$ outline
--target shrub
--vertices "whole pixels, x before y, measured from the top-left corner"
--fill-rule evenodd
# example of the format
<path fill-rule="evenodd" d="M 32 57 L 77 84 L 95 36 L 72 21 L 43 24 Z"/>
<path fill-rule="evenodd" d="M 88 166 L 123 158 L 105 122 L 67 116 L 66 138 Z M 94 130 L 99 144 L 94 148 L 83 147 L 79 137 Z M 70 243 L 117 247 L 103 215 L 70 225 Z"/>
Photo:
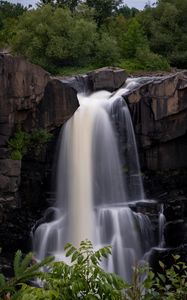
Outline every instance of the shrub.
<path fill-rule="evenodd" d="M 119 61 L 120 55 L 120 51 L 117 45 L 117 43 L 115 39 L 111 37 L 106 33 L 105 32 L 101 34 L 96 43 L 95 50 L 96 50 L 95 55 L 94 61 L 95 65 L 100 66 L 109 65 L 113 65 L 117 62 Z"/>
<path fill-rule="evenodd" d="M 40 154 L 45 144 L 52 138 L 52 134 L 45 131 L 46 130 L 41 129 L 37 130 L 30 134 L 27 133 L 18 128 L 13 137 L 8 141 L 8 145 L 10 152 L 10 158 L 14 160 L 21 160 L 25 154 L 29 151 L 31 151 L 37 156 Z"/>
<path fill-rule="evenodd" d="M 150 51 L 149 47 L 141 48 L 141 47 L 137 49 L 136 53 L 136 57 L 139 62 L 143 65 L 145 70 L 150 70 L 154 71 L 159 70 L 169 70 L 170 68 L 169 64 L 165 58 L 158 54 L 156 54 Z"/>
<path fill-rule="evenodd" d="M 8 142 L 8 147 L 10 151 L 10 158 L 14 160 L 21 160 L 23 156 L 24 155 L 26 154 L 28 145 L 29 143 L 29 135 L 25 132 L 24 132 L 19 128 L 18 128 L 14 135 Z"/>
<path fill-rule="evenodd" d="M 43 273 L 41 270 L 41 268 L 47 265 L 48 267 L 54 258 L 53 257 L 49 257 L 45 259 L 41 262 L 37 263 L 35 262 L 33 265 L 33 253 L 28 253 L 23 259 L 22 251 L 18 250 L 15 255 L 13 266 L 14 268 L 14 277 L 8 280 L 7 280 L 3 274 L 0 274 L 0 297 L 4 297 L 6 299 L 10 299 L 10 296 L 12 296 L 11 299 L 22 299 L 18 297 L 20 297 L 22 289 L 24 290 L 26 285 L 23 284 L 29 281 L 30 280 L 36 278 L 43 278 Z M 21 286 L 21 290 L 17 292 L 18 288 L 20 288 Z"/>
<path fill-rule="evenodd" d="M 40 155 L 41 152 L 45 144 L 50 141 L 53 135 L 50 133 L 49 133 L 43 129 L 40 129 L 35 131 L 30 134 L 30 138 L 28 146 L 29 151 L 32 151 L 36 156 Z"/>
<path fill-rule="evenodd" d="M 71 244 L 65 245 L 66 256 L 70 258 L 70 264 L 63 262 L 53 262 L 53 257 L 46 258 L 40 263 L 32 263 L 33 258 L 32 253 L 27 254 L 23 259 L 21 251 L 17 251 L 14 260 L 14 270 L 15 276 L 7 281 L 2 273 L 0 276 L 0 297 L 5 297 L 2 299 L 21 300 L 70 300 L 85 299 L 96 300 L 98 299 L 107 300 L 185 300 L 187 293 L 187 265 L 179 260 L 179 255 L 173 256 L 173 265 L 169 268 L 159 261 L 162 272 L 154 274 L 147 264 L 140 266 L 133 267 L 132 283 L 126 283 L 117 275 L 105 272 L 100 266 L 101 258 L 107 258 L 111 253 L 111 246 L 102 248 L 94 252 L 91 242 L 87 240 L 80 243 L 80 248 L 76 248 Z M 42 288 L 30 286 L 27 281 L 36 277 L 40 278 L 44 284 Z M 41 267 L 45 267 L 46 273 L 41 271 Z"/>

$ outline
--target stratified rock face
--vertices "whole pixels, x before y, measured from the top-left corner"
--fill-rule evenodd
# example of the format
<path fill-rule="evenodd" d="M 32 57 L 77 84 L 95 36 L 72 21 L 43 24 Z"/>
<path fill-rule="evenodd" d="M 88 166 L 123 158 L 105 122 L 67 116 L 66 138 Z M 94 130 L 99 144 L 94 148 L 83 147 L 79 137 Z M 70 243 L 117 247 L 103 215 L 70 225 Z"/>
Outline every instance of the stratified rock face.
<path fill-rule="evenodd" d="M 1 245 L 4 250 L 8 251 L 14 248 L 26 247 L 26 242 L 29 238 L 29 231 L 33 225 L 33 221 L 36 216 L 37 207 L 42 206 L 42 202 L 45 197 L 45 190 L 46 178 L 51 168 L 52 157 L 51 153 L 49 163 L 45 150 L 42 156 L 38 160 L 30 155 L 25 161 L 17 161 L 9 159 L 8 141 L 15 131 L 16 125 L 20 124 L 25 131 L 30 132 L 42 128 L 51 131 L 59 132 L 59 129 L 66 120 L 71 117 L 79 105 L 77 98 L 77 90 L 69 85 L 55 78 L 51 78 L 49 74 L 39 66 L 34 65 L 19 57 L 13 57 L 9 55 L 0 54 L 0 237 Z M 52 149 L 53 156 L 55 151 L 55 146 L 50 146 L 48 152 Z M 35 209 L 34 219 L 31 210 Z M 54 143 L 56 143 L 56 139 L 54 134 Z M 9 236 L 12 238 L 10 243 Z M 81 88 L 79 83 L 77 87 Z"/>
<path fill-rule="evenodd" d="M 127 98 L 131 112 L 136 134 L 143 150 L 144 158 L 144 167 L 147 169 L 158 170 L 173 169 L 187 166 L 187 144 L 186 140 L 187 124 L 187 75 L 184 71 L 171 76 L 157 79 L 155 78 L 150 82 L 141 86 L 128 95 Z"/>
<path fill-rule="evenodd" d="M 186 182 L 187 152 L 187 72 L 181 72 L 168 77 L 150 79 L 148 83 L 142 85 L 125 96 L 130 108 L 137 139 L 139 142 L 139 147 L 142 159 L 142 164 L 145 173 L 144 180 L 146 192 L 148 191 L 148 196 L 157 199 L 163 204 L 166 221 L 163 232 L 165 241 L 165 246 L 177 248 L 186 243 L 187 239 L 186 229 L 187 227 L 187 212 L 186 208 L 187 194 Z M 183 259 L 187 261 L 186 255 L 183 255 Z M 181 255 L 181 250 L 179 249 L 177 253 Z M 165 253 L 164 255 L 170 255 Z"/>
<path fill-rule="evenodd" d="M 0 55 L 0 136 L 1 146 L 5 144 L 7 140 L 7 137 L 9 137 L 15 124 L 23 121 L 27 118 L 27 114 L 29 110 L 34 110 L 37 104 L 42 98 L 44 93 L 44 89 L 49 79 L 49 74 L 40 67 L 32 64 L 19 57 L 14 57 L 7 55 Z"/>
<path fill-rule="evenodd" d="M 19 57 L 13 57 L 9 55 L 5 55 L 1 54 L 0 57 L 0 197 L 2 194 L 4 198 L 3 205 L 6 203 L 6 197 L 10 197 L 9 193 L 16 193 L 18 189 L 20 181 L 21 165 L 20 161 L 14 161 L 9 158 L 8 144 L 7 142 L 14 131 L 17 124 L 23 124 L 31 113 L 33 117 L 33 125 L 34 123 L 34 118 L 36 109 L 44 94 L 44 90 L 46 85 L 49 80 L 49 74 L 40 67 L 32 64 Z"/>

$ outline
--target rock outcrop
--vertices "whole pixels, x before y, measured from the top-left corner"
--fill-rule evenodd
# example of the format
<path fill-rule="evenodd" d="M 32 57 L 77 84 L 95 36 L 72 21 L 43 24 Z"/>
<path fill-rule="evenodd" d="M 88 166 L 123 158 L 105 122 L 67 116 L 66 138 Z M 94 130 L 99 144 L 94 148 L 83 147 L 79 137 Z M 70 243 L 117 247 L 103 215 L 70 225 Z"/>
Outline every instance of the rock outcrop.
<path fill-rule="evenodd" d="M 131 113 L 137 139 L 139 143 L 139 147 L 141 156 L 141 164 L 144 171 L 144 183 L 148 196 L 152 198 L 154 197 L 164 204 L 164 211 L 166 218 L 166 222 L 164 232 L 166 247 L 170 247 L 175 248 L 187 243 L 187 237 L 186 233 L 187 223 L 187 213 L 186 209 L 187 197 L 186 181 L 187 177 L 187 82 L 187 73 L 184 71 L 170 76 L 155 78 L 154 77 L 144 81 L 136 88 L 124 96 L 129 106 Z"/>
<path fill-rule="evenodd" d="M 26 241 L 29 237 L 29 232 L 35 221 L 36 215 L 36 210 L 32 215 L 32 208 L 43 204 L 41 195 L 44 188 L 44 183 L 47 171 L 46 154 L 36 162 L 31 154 L 27 161 L 18 161 L 10 159 L 8 142 L 14 133 L 18 125 L 27 132 L 31 132 L 40 128 L 50 131 L 62 125 L 74 112 L 77 108 L 79 104 L 76 96 L 77 92 L 72 88 L 50 77 L 48 73 L 40 67 L 32 64 L 22 58 L 1 54 L 0 57 L 0 239 L 3 250 L 10 250 L 14 251 L 22 245 L 22 248 L 26 248 Z M 11 239 L 8 237 L 11 231 Z"/>
<path fill-rule="evenodd" d="M 186 139 L 187 123 L 187 72 L 181 72 L 171 76 L 150 79 L 147 83 L 143 83 L 136 89 L 131 92 L 125 97 L 129 105 L 136 134 L 138 138 L 139 144 L 143 151 L 144 167 L 151 170 L 160 170 L 173 169 L 187 166 L 187 158 L 185 154 L 187 149 Z"/>

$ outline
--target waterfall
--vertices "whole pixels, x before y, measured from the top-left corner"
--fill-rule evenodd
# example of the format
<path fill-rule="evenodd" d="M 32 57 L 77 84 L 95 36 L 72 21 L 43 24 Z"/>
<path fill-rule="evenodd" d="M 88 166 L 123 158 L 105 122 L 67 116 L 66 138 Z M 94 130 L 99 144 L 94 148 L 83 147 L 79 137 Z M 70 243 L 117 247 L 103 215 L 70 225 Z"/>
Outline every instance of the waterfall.
<path fill-rule="evenodd" d="M 58 161 L 57 176 L 56 199 L 55 207 L 50 209 L 54 212 L 52 220 L 39 225 L 34 234 L 34 250 L 38 259 L 42 259 L 45 255 L 53 254 L 59 259 L 64 257 L 63 250 L 66 242 L 71 242 L 77 247 L 82 240 L 89 238 L 96 247 L 112 245 L 112 255 L 104 265 L 106 270 L 117 273 L 130 282 L 132 265 L 141 259 L 149 245 L 143 246 L 141 240 L 147 240 L 150 233 L 150 224 L 147 217 L 132 212 L 128 205 L 128 201 L 141 200 L 144 196 L 135 138 L 132 123 L 127 105 L 122 97 L 123 92 L 128 91 L 128 87 L 113 95 L 105 91 L 97 92 L 89 96 L 78 94 L 80 106 L 71 119 L 64 125 L 60 136 L 61 142 Z M 125 147 L 120 154 L 117 136 Z M 129 82 L 131 87 L 137 83 Z M 123 163 L 120 162 L 123 156 Z"/>
<path fill-rule="evenodd" d="M 162 248 L 165 246 L 164 232 L 164 228 L 166 221 L 166 219 L 164 213 L 164 206 L 165 205 L 161 204 L 159 215 L 159 247 Z"/>

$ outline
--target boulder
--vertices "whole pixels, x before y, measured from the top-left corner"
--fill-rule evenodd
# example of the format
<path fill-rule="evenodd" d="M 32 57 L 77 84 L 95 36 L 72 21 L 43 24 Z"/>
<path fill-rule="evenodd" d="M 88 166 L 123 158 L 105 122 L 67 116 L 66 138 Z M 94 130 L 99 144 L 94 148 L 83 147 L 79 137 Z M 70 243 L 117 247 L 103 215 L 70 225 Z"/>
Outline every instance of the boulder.
<path fill-rule="evenodd" d="M 37 113 L 38 119 L 38 127 L 44 128 L 49 131 L 61 126 L 70 118 L 79 106 L 79 103 L 77 97 L 77 91 L 73 88 L 59 79 L 52 79 L 48 83 L 45 89 L 44 96 L 38 107 Z"/>
<path fill-rule="evenodd" d="M 111 67 L 105 67 L 96 70 L 92 72 L 88 73 L 88 77 L 91 83 L 93 92 L 94 91 L 103 90 L 107 90 L 111 92 L 112 92 L 120 88 L 125 82 L 128 76 L 128 75 L 123 69 Z"/>

